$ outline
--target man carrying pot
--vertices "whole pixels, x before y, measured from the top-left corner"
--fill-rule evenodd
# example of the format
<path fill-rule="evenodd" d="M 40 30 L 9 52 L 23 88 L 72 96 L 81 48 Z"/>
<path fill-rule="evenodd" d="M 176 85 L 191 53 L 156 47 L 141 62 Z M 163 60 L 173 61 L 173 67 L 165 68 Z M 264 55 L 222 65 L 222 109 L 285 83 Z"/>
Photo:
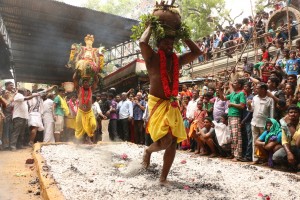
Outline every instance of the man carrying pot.
<path fill-rule="evenodd" d="M 163 168 L 160 178 L 160 182 L 163 184 L 167 183 L 166 179 L 174 159 L 176 152 L 176 144 L 186 139 L 186 133 L 183 125 L 183 121 L 180 112 L 178 102 L 176 98 L 178 94 L 179 74 L 179 67 L 189 63 L 198 58 L 201 52 L 197 45 L 189 39 L 184 40 L 184 43 L 189 47 L 190 51 L 178 57 L 173 51 L 175 37 L 167 35 L 164 38 L 157 40 L 158 53 L 154 51 L 149 44 L 149 40 L 152 32 L 152 28 L 150 24 L 141 37 L 139 43 L 142 55 L 145 61 L 150 80 L 150 93 L 148 97 L 148 102 L 150 117 L 146 129 L 154 142 L 145 150 L 143 158 L 143 164 L 146 169 L 150 164 L 151 153 L 156 152 L 161 150 L 165 150 Z"/>

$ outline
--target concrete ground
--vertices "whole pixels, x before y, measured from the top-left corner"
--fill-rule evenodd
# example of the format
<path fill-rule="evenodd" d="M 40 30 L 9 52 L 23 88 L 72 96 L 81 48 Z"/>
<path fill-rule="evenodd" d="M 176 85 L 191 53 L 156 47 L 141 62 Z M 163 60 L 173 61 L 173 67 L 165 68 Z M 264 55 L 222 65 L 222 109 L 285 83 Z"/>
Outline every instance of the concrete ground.
<path fill-rule="evenodd" d="M 26 149 L 18 150 L 14 152 L 10 151 L 0 151 L 0 200 L 40 200 L 41 198 L 39 194 L 39 182 L 35 181 L 37 177 L 36 170 L 33 164 L 29 165 L 25 163 L 27 159 L 32 159 L 32 148 L 27 147 Z M 103 136 L 102 141 L 110 141 L 107 128 L 108 124 L 108 119 L 103 122 Z"/>
<path fill-rule="evenodd" d="M 0 151 L 0 200 L 37 200 L 41 199 L 39 192 L 39 183 L 38 183 L 36 171 L 33 164 L 25 164 L 27 159 L 32 159 L 32 148 L 28 148 L 20 150 L 14 152 L 10 151 Z"/>

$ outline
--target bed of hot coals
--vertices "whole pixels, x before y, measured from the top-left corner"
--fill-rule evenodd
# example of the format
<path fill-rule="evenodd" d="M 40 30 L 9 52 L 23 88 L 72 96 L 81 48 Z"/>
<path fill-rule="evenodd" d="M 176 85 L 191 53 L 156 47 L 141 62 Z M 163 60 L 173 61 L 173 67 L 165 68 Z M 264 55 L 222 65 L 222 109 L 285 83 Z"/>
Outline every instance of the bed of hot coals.
<path fill-rule="evenodd" d="M 143 169 L 141 164 L 144 147 L 129 143 L 113 144 L 102 145 L 100 144 L 91 146 L 87 145 L 52 145 L 42 146 L 41 153 L 44 158 L 49 170 L 66 199 L 75 200 L 116 199 L 231 199 L 267 199 L 268 196 L 272 199 L 300 199 L 300 186 L 300 177 L 296 175 L 272 170 L 272 169 L 240 163 L 235 163 L 217 158 L 211 159 L 207 157 L 197 157 L 182 151 L 178 151 L 172 167 L 168 177 L 169 183 L 167 186 L 160 186 L 159 179 L 163 158 L 163 151 L 152 154 L 150 167 L 147 170 Z"/>

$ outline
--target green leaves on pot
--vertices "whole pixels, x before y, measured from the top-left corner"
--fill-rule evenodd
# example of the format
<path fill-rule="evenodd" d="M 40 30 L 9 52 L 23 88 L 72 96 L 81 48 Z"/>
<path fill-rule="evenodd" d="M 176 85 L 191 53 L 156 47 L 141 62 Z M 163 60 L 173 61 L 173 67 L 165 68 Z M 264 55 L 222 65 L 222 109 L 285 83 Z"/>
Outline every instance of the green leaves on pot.
<path fill-rule="evenodd" d="M 160 40 L 160 39 L 164 38 L 166 34 L 169 30 L 166 29 L 165 25 L 162 25 L 159 20 L 158 17 L 151 14 L 145 14 L 140 17 L 141 22 L 136 26 L 133 26 L 131 30 L 132 30 L 133 35 L 132 33 L 131 38 L 135 41 L 139 39 L 150 23 L 152 27 L 152 34 L 151 36 L 154 41 Z M 183 22 L 182 21 L 181 26 L 178 30 L 175 31 L 175 46 L 176 50 L 181 44 L 181 40 L 185 40 L 190 38 L 191 36 L 191 32 L 190 28 L 186 25 L 187 24 Z"/>
<path fill-rule="evenodd" d="M 164 30 L 159 21 L 157 17 L 150 14 L 143 14 L 145 15 L 141 15 L 140 18 L 141 22 L 136 26 L 133 26 L 132 29 L 131 28 L 133 34 L 131 35 L 131 39 L 133 39 L 135 41 L 139 39 L 148 26 L 150 24 L 152 27 L 153 34 L 153 38 L 160 39 L 164 37 L 165 35 Z"/>

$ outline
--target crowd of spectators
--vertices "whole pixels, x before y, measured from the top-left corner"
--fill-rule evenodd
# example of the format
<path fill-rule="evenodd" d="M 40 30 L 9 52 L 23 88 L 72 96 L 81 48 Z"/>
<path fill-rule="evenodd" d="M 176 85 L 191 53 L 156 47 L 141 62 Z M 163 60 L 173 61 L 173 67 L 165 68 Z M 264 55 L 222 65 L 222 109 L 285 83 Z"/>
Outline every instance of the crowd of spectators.
<path fill-rule="evenodd" d="M 54 93 L 55 85 L 45 90 L 41 89 L 32 91 L 25 89 L 15 89 L 14 83 L 9 81 L 5 83 L 5 90 L 2 91 L 2 96 L 0 99 L 1 107 L 0 116 L 1 114 L 0 133 L 0 146 L 2 150 L 9 150 L 14 151 L 25 148 L 27 146 L 32 146 L 36 142 L 45 142 L 45 143 L 74 141 L 79 142 L 74 138 L 75 130 L 75 121 L 78 108 L 78 98 L 76 93 L 72 92 L 65 92 L 64 88 L 58 88 Z M 97 121 L 97 128 L 92 139 L 94 144 L 102 140 L 102 134 L 108 132 L 110 141 L 130 141 L 137 144 L 151 144 L 151 140 L 149 136 L 145 135 L 145 124 L 144 115 L 147 105 L 147 96 L 145 92 L 138 92 L 135 94 L 132 89 L 127 92 L 116 95 L 114 89 L 107 92 L 100 92 L 93 94 L 92 99 L 93 104 L 92 108 Z M 87 138 L 83 138 L 82 142 L 88 142 Z"/>
<path fill-rule="evenodd" d="M 198 90 L 198 86 L 189 89 L 184 85 L 181 94 L 181 109 L 187 134 L 189 139 L 181 144 L 181 148 L 193 151 L 197 154 L 213 157 L 219 156 L 226 157 L 234 161 L 249 162 L 253 162 L 253 164 L 264 164 L 272 167 L 277 164 L 279 166 L 283 165 L 288 167 L 293 170 L 300 170 L 300 132 L 299 125 L 300 103 L 299 72 L 300 74 L 300 41 L 296 41 L 296 47 L 290 50 L 284 40 L 278 39 L 275 44 L 277 49 L 274 55 L 268 52 L 268 48 L 265 45 L 261 47 L 262 54 L 258 63 L 250 63 L 246 55 L 242 57 L 242 61 L 233 70 L 229 77 L 230 81 L 226 82 L 220 81 L 208 83 L 207 79 L 201 91 Z"/>
<path fill-rule="evenodd" d="M 211 34 L 198 40 L 197 43 L 199 48 L 205 53 L 198 58 L 199 63 L 204 63 L 210 60 L 214 57 L 220 57 L 222 51 L 224 51 L 224 54 L 232 58 L 232 54 L 237 50 L 242 50 L 245 44 L 249 42 L 249 46 L 255 46 L 252 39 L 255 31 L 257 40 L 258 45 L 260 46 L 264 44 L 269 48 L 272 44 L 274 46 L 277 40 L 281 40 L 288 43 L 289 37 L 289 32 L 292 40 L 297 34 L 298 36 L 298 31 L 296 27 L 297 22 L 293 20 L 293 16 L 291 14 L 289 18 L 290 28 L 290 32 L 288 29 L 288 24 L 287 19 L 283 19 L 277 20 L 272 21 L 268 28 L 267 33 L 266 30 L 267 24 L 269 20 L 270 15 L 272 15 L 273 11 L 268 12 L 262 12 L 257 14 L 254 18 L 251 16 L 247 17 L 242 20 L 242 23 L 238 23 L 234 25 L 227 26 L 224 28 L 220 27 Z M 283 8 L 284 5 L 280 4 L 277 5 L 274 10 Z"/>

